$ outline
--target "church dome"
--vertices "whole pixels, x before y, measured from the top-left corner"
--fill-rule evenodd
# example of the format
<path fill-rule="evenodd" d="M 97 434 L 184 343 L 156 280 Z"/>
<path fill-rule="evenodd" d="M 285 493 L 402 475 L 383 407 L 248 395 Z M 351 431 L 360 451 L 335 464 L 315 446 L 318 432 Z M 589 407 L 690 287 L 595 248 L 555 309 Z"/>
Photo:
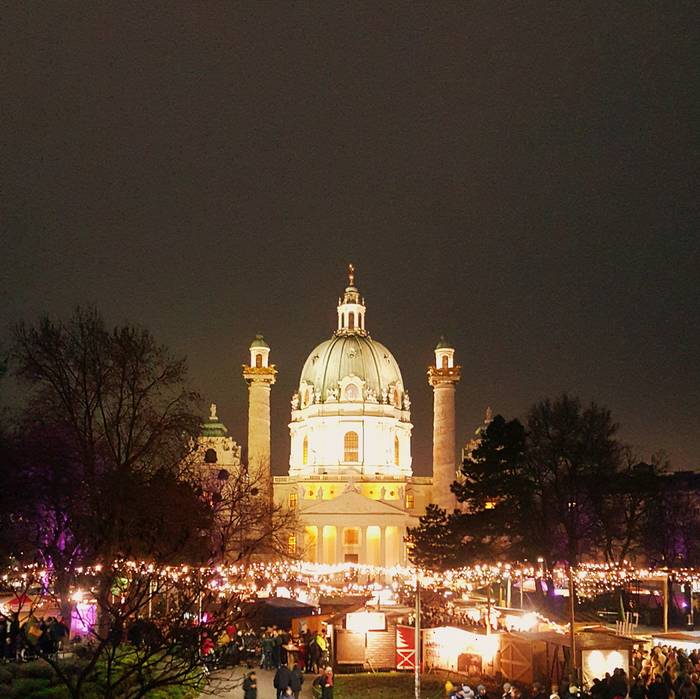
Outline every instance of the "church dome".
<path fill-rule="evenodd" d="M 334 337 L 318 345 L 310 354 L 303 367 L 300 382 L 300 390 L 305 385 L 313 386 L 315 392 L 323 402 L 328 399 L 330 390 L 337 390 L 345 377 L 355 377 L 364 382 L 365 395 L 371 391 L 378 397 L 396 388 L 403 390 L 402 376 L 397 362 L 389 350 L 382 344 L 374 340 L 368 334 L 350 333 L 336 333 Z"/>

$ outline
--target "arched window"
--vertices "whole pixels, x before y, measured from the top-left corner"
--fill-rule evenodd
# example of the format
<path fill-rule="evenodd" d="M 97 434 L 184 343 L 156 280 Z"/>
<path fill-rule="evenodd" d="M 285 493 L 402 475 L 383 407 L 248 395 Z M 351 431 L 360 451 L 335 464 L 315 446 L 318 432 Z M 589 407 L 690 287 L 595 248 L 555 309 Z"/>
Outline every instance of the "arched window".
<path fill-rule="evenodd" d="M 258 353 L 255 358 L 255 364 L 256 368 L 261 368 L 263 364 L 263 361 L 262 354 Z"/>
<path fill-rule="evenodd" d="M 359 462 L 359 441 L 358 434 L 353 431 L 349 431 L 344 436 L 344 462 Z"/>
<path fill-rule="evenodd" d="M 355 323 L 355 316 L 354 312 L 350 312 L 349 315 L 348 327 L 350 330 L 354 329 Z"/>
<path fill-rule="evenodd" d="M 302 464 L 307 466 L 308 462 L 308 438 L 309 437 L 305 436 L 304 437 L 302 445 Z"/>
<path fill-rule="evenodd" d="M 394 464 L 398 466 L 400 463 L 400 448 L 399 439 L 397 435 L 395 435 L 394 440 Z"/>
<path fill-rule="evenodd" d="M 358 389 L 355 384 L 349 384 L 346 388 L 344 394 L 345 400 L 350 401 L 357 401 L 359 396 Z"/>
<path fill-rule="evenodd" d="M 442 369 L 448 369 L 449 367 L 449 360 L 447 355 L 443 355 L 442 358 Z"/>
<path fill-rule="evenodd" d="M 217 454 L 215 450 L 210 448 L 205 451 L 204 459 L 206 463 L 217 463 Z"/>

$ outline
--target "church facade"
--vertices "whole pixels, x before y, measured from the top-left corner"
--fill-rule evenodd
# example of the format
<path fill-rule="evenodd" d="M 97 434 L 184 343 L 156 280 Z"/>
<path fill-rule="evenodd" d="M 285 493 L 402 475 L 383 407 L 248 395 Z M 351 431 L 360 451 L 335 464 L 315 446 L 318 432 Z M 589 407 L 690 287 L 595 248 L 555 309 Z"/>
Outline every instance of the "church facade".
<path fill-rule="evenodd" d="M 272 477 L 270 473 L 270 395 L 277 370 L 269 363 L 270 348 L 260 335 L 250 345 L 250 364 L 243 365 L 243 376 L 249 387 L 248 465 L 269 477 L 274 502 L 298 512 L 298 531 L 289 540 L 290 552 L 310 562 L 332 564 L 349 562 L 390 567 L 407 563 L 406 530 L 415 525 L 431 501 L 451 510 L 456 504 L 449 487 L 456 475 L 455 422 L 455 391 L 461 368 L 454 364 L 454 348 L 442 339 L 435 349 L 435 364 L 428 368 L 428 381 L 434 392 L 433 449 L 433 477 L 415 476 L 412 469 L 410 397 L 399 366 L 389 349 L 371 336 L 366 323 L 366 304 L 355 284 L 354 269 L 350 265 L 348 284 L 337 304 L 337 326 L 330 337 L 313 348 L 302 368 L 297 390 L 291 399 L 289 475 Z M 218 429 L 214 412 L 204 427 L 210 436 Z M 235 442 L 228 449 L 235 452 Z"/>

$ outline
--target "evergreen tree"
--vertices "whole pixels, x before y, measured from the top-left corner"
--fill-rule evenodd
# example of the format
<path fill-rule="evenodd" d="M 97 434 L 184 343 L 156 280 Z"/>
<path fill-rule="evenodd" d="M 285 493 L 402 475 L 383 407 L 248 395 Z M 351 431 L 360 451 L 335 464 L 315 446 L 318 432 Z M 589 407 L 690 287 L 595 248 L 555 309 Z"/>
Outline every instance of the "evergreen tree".
<path fill-rule="evenodd" d="M 413 564 L 430 569 L 443 569 L 457 566 L 460 560 L 459 549 L 454 543 L 459 539 L 452 527 L 454 518 L 443 509 L 431 503 L 427 507 L 425 515 L 419 517 L 419 526 L 408 530 L 407 540 Z"/>

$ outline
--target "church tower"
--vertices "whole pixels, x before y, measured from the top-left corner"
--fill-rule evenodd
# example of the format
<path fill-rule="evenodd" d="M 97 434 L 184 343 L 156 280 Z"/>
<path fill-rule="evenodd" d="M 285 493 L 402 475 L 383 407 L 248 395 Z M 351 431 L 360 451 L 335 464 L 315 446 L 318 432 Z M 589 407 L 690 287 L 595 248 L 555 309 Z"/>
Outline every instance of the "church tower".
<path fill-rule="evenodd" d="M 250 346 L 250 365 L 243 365 L 243 377 L 249 387 L 248 452 L 248 466 L 252 481 L 262 480 L 258 487 L 264 487 L 265 491 L 271 487 L 270 408 L 270 395 L 277 371 L 274 365 L 269 364 L 270 348 L 261 334 L 257 334 Z"/>
<path fill-rule="evenodd" d="M 457 505 L 456 499 L 450 489 L 451 484 L 456 478 L 455 451 L 455 394 L 456 384 L 460 379 L 461 367 L 454 365 L 454 348 L 442 337 L 435 349 L 435 365 L 428 368 L 428 382 L 433 387 L 434 397 L 433 442 L 433 473 L 432 502 L 450 513 Z"/>

